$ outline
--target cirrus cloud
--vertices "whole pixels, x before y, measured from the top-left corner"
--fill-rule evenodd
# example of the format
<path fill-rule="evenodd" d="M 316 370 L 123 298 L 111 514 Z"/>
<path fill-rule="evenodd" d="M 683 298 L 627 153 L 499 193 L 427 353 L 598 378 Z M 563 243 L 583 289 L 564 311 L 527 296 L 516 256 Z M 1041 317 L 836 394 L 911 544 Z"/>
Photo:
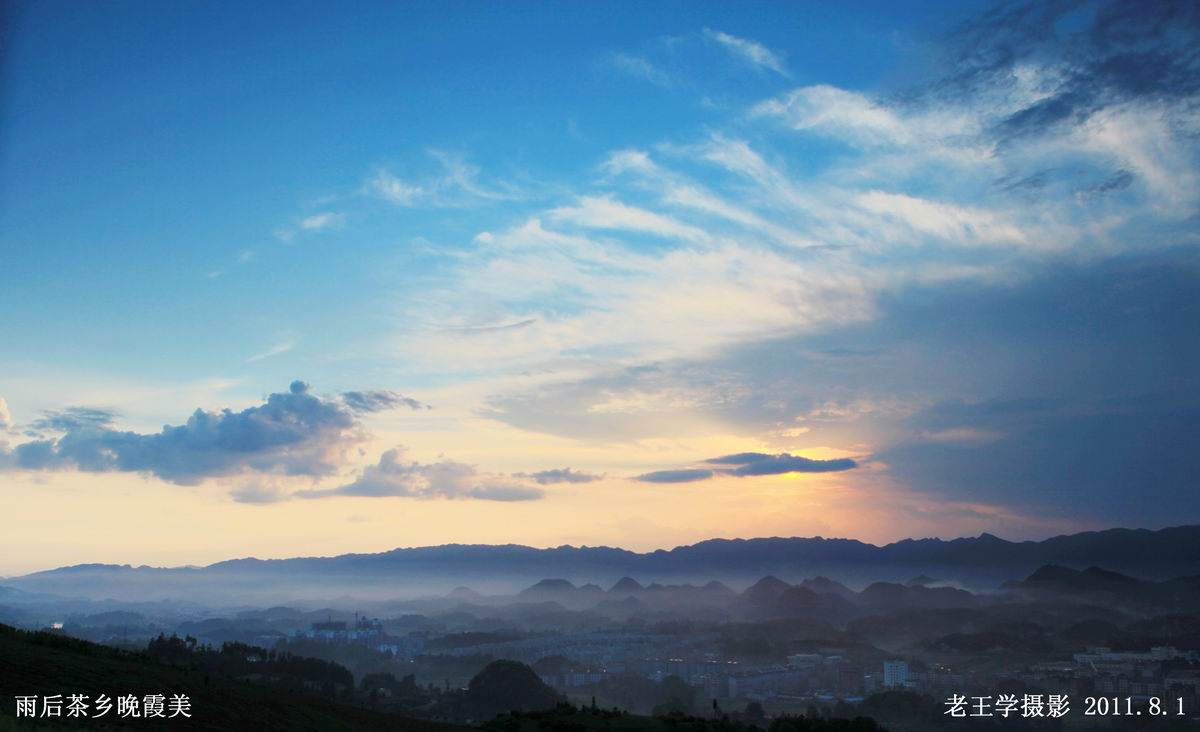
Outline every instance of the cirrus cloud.
<path fill-rule="evenodd" d="M 759 42 L 735 36 L 728 33 L 705 28 L 704 33 L 705 37 L 717 43 L 753 66 L 768 69 L 784 76 L 789 76 L 780 56 Z"/>

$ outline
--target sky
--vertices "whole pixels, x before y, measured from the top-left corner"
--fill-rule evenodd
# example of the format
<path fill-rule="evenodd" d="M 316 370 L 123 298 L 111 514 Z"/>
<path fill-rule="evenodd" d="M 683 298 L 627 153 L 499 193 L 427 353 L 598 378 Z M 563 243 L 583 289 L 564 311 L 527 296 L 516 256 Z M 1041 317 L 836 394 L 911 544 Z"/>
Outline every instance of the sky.
<path fill-rule="evenodd" d="M 1193 450 L 1200 428 L 1200 10 L 1191 3 L 1038 2 L 1034 3 L 403 3 L 39 2 L 4 4 L 0 118 L 0 575 L 92 561 L 177 566 L 244 556 L 328 555 L 450 542 L 667 548 L 714 537 L 839 536 L 873 542 L 992 533 L 1016 540 L 1118 526 L 1155 528 L 1200 521 Z"/>

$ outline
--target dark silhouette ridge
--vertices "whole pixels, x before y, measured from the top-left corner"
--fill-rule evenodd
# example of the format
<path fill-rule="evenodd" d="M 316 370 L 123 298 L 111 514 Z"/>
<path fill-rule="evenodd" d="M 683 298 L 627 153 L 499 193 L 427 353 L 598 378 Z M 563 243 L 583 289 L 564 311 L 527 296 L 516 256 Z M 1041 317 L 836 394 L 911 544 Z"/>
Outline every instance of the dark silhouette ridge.
<path fill-rule="evenodd" d="M 264 560 L 249 558 L 220 562 L 204 567 L 164 568 L 85 564 L 10 578 L 3 584 L 25 591 L 102 598 L 166 598 L 204 592 L 205 597 L 249 599 L 247 592 L 266 604 L 280 604 L 294 597 L 348 597 L 442 595 L 456 587 L 468 586 L 486 594 L 514 590 L 547 577 L 557 578 L 528 589 L 527 600 L 550 600 L 577 589 L 576 583 L 593 582 L 618 594 L 650 592 L 649 586 L 717 581 L 743 587 L 767 575 L 784 584 L 812 577 L 804 586 L 820 594 L 849 595 L 845 584 L 864 586 L 877 581 L 907 583 L 916 576 L 938 577 L 941 584 L 987 590 L 1051 564 L 1078 571 L 1098 566 L 1112 572 L 1159 580 L 1200 574 L 1200 526 L 1183 526 L 1159 530 L 1115 529 L 1055 537 L 1041 541 L 1010 542 L 988 534 L 973 538 L 904 540 L 879 547 L 850 539 L 800 538 L 715 539 L 673 549 L 640 553 L 609 547 L 560 547 L 541 549 L 512 545 L 450 545 L 392 550 L 384 553 Z"/>

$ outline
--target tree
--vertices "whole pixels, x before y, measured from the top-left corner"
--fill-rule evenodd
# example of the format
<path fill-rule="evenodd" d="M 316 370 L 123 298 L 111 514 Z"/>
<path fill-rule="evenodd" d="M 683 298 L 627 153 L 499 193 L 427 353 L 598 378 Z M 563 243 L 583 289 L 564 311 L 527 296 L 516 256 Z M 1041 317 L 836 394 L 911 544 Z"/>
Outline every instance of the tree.
<path fill-rule="evenodd" d="M 757 701 L 752 701 L 747 704 L 745 711 L 745 716 L 752 721 L 757 721 L 764 720 L 766 716 L 765 711 L 761 703 Z"/>
<path fill-rule="evenodd" d="M 676 675 L 668 675 L 660 684 L 660 700 L 668 704 L 678 702 L 675 706 L 685 713 L 689 713 L 693 710 L 695 703 L 695 689 L 680 677 Z"/>

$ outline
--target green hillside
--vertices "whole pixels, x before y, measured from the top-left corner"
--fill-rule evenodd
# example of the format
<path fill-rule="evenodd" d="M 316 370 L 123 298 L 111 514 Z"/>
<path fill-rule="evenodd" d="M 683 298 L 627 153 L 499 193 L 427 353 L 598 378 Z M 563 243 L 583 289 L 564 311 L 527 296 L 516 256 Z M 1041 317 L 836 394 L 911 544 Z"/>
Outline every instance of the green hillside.
<path fill-rule="evenodd" d="M 0 624 L 0 731 L 19 730 L 96 729 L 104 730 L 162 728 L 188 730 L 394 730 L 404 732 L 461 732 L 470 728 L 379 713 L 325 699 L 317 695 L 257 685 L 249 681 L 209 676 L 201 671 L 165 664 L 141 653 L 132 653 L 45 632 L 26 632 Z M 114 698 L 119 695 L 185 694 L 190 698 L 192 718 L 117 718 L 115 710 L 101 719 L 17 720 L 15 696 L 26 695 L 85 694 L 93 699 L 102 693 Z"/>

